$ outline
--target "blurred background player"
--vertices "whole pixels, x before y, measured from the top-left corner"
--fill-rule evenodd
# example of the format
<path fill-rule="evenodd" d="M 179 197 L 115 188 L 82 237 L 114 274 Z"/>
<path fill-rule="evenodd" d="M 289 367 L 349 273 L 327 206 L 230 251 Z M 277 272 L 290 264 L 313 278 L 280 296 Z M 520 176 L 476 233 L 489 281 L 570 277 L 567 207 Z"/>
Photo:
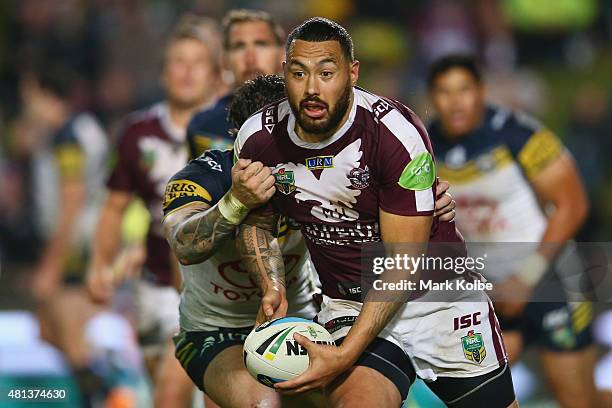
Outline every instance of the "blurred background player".
<path fill-rule="evenodd" d="M 510 360 L 515 362 L 528 344 L 537 344 L 543 371 L 558 401 L 565 407 L 595 407 L 595 391 L 593 373 L 596 354 L 591 335 L 592 305 L 587 302 L 572 302 L 561 289 L 553 300 L 542 301 L 542 293 L 549 293 L 555 275 L 581 274 L 582 268 L 577 253 L 565 244 L 571 241 L 585 220 L 588 210 L 587 198 L 573 158 L 553 132 L 526 115 L 509 109 L 487 104 L 484 84 L 475 60 L 465 55 L 451 55 L 439 59 L 430 66 L 428 80 L 430 98 L 437 116 L 428 129 L 437 153 L 439 175 L 451 182 L 458 206 L 457 222 L 467 241 L 488 243 L 503 242 L 515 243 L 489 249 L 487 262 L 490 266 L 484 273 L 496 286 L 497 298 L 504 297 L 496 304 Z"/>
<path fill-rule="evenodd" d="M 145 110 L 133 114 L 126 119 L 117 146 L 117 158 L 107 183 L 109 191 L 98 225 L 93 246 L 93 256 L 88 279 L 90 294 L 96 301 L 104 303 L 110 300 L 115 286 L 122 277 L 113 276 L 111 266 L 115 258 L 119 241 L 121 219 L 128 205 L 136 194 L 144 201 L 151 215 L 151 222 L 146 240 L 147 254 L 136 288 L 139 338 L 155 385 L 155 405 L 159 407 L 184 407 L 191 403 L 193 386 L 174 357 L 170 338 L 178 329 L 178 278 L 176 260 L 172 257 L 161 228 L 163 192 L 168 179 L 187 162 L 187 149 L 185 145 L 185 130 L 189 120 L 195 112 L 215 99 L 222 89 L 220 65 L 220 42 L 216 25 L 212 20 L 188 15 L 179 22 L 166 45 L 161 80 L 166 92 L 166 99 Z"/>
<path fill-rule="evenodd" d="M 223 19 L 222 28 L 225 68 L 229 70 L 233 77 L 233 87 L 239 86 L 249 79 L 253 79 L 259 75 L 269 75 L 281 72 L 281 65 L 283 58 L 283 52 L 282 48 L 285 38 L 285 34 L 281 26 L 267 12 L 255 10 L 230 10 Z M 234 138 L 229 133 L 227 118 L 227 109 L 234 95 L 230 92 L 221 97 L 214 105 L 196 114 L 189 124 L 187 134 L 191 158 L 197 158 L 207 149 L 227 149 L 233 147 Z"/>
<path fill-rule="evenodd" d="M 22 137 L 33 137 L 43 148 L 39 150 L 35 161 L 34 178 L 37 182 L 36 204 L 39 223 L 47 233 L 45 246 L 33 274 L 32 289 L 38 303 L 38 314 L 42 338 L 55 346 L 64 354 L 81 393 L 83 406 L 90 406 L 95 401 L 103 401 L 114 386 L 108 366 L 110 361 L 95 350 L 96 345 L 88 341 L 85 328 L 102 309 L 91 302 L 83 286 L 85 271 L 89 255 L 88 248 L 103 199 L 102 191 L 108 150 L 107 136 L 95 117 L 91 113 L 78 111 L 70 99 L 75 75 L 67 66 L 53 65 L 38 68 L 21 82 L 24 107 Z"/>

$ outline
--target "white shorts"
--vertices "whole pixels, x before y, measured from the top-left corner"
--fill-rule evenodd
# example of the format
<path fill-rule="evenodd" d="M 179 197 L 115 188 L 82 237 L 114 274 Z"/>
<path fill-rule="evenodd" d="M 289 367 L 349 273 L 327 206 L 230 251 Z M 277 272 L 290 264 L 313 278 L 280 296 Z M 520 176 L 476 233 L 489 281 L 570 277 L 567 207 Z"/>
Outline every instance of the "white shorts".
<path fill-rule="evenodd" d="M 153 357 L 164 351 L 168 341 L 179 331 L 179 307 L 180 297 L 176 290 L 171 286 L 159 286 L 145 280 L 141 279 L 136 282 L 136 299 L 139 341 L 144 353 L 146 357 Z"/>
<path fill-rule="evenodd" d="M 415 301 L 411 301 L 401 308 L 393 319 L 381 332 L 378 337 L 397 345 L 409 358 L 417 375 L 425 381 L 433 381 L 440 377 L 464 378 L 486 374 L 506 364 L 507 359 L 498 323 L 488 296 L 483 292 L 464 292 L 455 302 L 427 302 L 427 294 Z M 344 338 L 362 307 L 362 303 L 348 300 L 334 299 L 324 296 L 321 310 L 317 316 L 317 321 L 332 333 L 335 341 Z"/>

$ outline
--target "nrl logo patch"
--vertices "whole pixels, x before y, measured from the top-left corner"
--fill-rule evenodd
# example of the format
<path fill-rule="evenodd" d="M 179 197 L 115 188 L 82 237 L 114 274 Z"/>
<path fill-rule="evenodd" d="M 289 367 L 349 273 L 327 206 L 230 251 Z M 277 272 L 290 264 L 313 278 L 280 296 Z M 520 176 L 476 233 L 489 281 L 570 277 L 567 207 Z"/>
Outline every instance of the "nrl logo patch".
<path fill-rule="evenodd" d="M 465 357 L 469 360 L 479 364 L 485 359 L 486 355 L 486 351 L 483 339 L 481 333 L 475 333 L 472 329 L 466 334 L 468 335 L 461 338 L 462 344 L 463 349 Z"/>
<path fill-rule="evenodd" d="M 306 158 L 306 165 L 309 170 L 318 170 L 328 168 L 333 168 L 333 156 L 315 156 L 317 157 Z"/>
<path fill-rule="evenodd" d="M 286 195 L 290 194 L 296 190 L 294 172 L 290 170 L 285 170 L 285 168 L 280 168 L 278 172 L 274 174 L 276 181 L 275 185 L 280 192 Z"/>

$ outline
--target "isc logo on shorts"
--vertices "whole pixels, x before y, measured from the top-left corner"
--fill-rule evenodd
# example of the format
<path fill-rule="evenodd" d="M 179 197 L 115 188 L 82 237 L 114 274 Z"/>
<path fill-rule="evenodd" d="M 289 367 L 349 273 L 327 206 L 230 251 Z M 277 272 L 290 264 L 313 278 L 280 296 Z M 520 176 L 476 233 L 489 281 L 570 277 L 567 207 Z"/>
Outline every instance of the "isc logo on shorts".
<path fill-rule="evenodd" d="M 480 318 L 481 312 L 474 312 L 476 313 L 460 316 L 462 317 L 454 317 L 454 330 L 464 329 L 469 327 L 473 325 L 478 325 L 481 323 Z"/>

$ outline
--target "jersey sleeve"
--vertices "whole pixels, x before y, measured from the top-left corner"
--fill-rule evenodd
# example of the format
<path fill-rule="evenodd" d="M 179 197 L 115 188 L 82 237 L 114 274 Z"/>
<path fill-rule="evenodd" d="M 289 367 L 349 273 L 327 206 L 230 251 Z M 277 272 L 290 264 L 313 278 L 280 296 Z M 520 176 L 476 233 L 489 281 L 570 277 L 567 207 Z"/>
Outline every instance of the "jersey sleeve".
<path fill-rule="evenodd" d="M 82 146 L 75 132 L 74 124 L 66 126 L 54 137 L 53 144 L 53 153 L 62 179 L 77 179 L 81 177 L 85 164 L 86 157 Z"/>
<path fill-rule="evenodd" d="M 262 118 L 261 114 L 256 114 L 245 121 L 238 133 L 234 143 L 233 156 L 233 164 L 240 158 L 249 159 L 253 161 L 262 161 L 261 156 L 272 139 L 270 137 L 263 147 L 260 137 L 260 132 L 264 132 L 262 122 Z M 274 197 L 262 206 L 254 210 L 258 213 L 272 216 L 277 212 L 274 206 Z"/>
<path fill-rule="evenodd" d="M 187 204 L 195 202 L 202 202 L 211 206 L 217 203 L 231 187 L 231 152 L 207 151 L 203 155 L 192 161 L 170 179 L 166 186 L 162 207 L 165 216 Z"/>
<path fill-rule="evenodd" d="M 136 142 L 136 135 L 131 127 L 124 127 L 120 132 L 117 145 L 111 157 L 110 174 L 107 183 L 107 187 L 111 190 L 115 190 L 131 192 L 136 190 L 137 184 L 136 178 L 138 173 L 137 169 L 134 167 L 138 165 L 139 157 L 138 148 Z"/>
<path fill-rule="evenodd" d="M 516 159 L 528 179 L 532 179 L 536 176 L 563 153 L 564 147 L 560 140 L 553 132 L 525 114 L 517 113 L 509 120 L 507 127 L 509 132 L 509 147 L 513 155 Z"/>
<path fill-rule="evenodd" d="M 387 212 L 398 215 L 406 216 L 429 215 L 433 214 L 435 197 L 434 188 L 436 177 L 436 172 L 430 144 L 424 127 L 418 118 L 411 112 L 402 112 L 396 109 L 385 108 L 386 101 L 378 101 L 384 105 L 374 108 L 380 116 L 379 141 L 376 163 L 379 163 L 376 175 L 379 188 L 379 207 Z"/>

